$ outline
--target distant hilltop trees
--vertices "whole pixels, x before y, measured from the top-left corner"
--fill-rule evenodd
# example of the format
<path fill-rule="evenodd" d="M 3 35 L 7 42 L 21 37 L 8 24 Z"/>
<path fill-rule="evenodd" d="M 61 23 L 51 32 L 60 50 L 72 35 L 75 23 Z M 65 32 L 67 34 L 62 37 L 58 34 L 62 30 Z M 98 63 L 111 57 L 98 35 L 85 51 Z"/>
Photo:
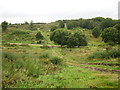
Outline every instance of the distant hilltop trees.
<path fill-rule="evenodd" d="M 8 26 L 13 26 L 17 28 L 22 28 L 30 30 L 36 30 L 45 29 L 45 28 L 52 32 L 50 39 L 56 43 L 62 45 L 60 46 L 64 45 L 68 45 L 66 46 L 71 47 L 78 46 L 87 45 L 87 42 L 84 35 L 81 35 L 79 32 L 77 35 L 77 33 L 72 34 L 68 32 L 67 31 L 68 30 L 73 30 L 75 28 L 79 28 L 77 27 L 83 28 L 89 30 L 91 30 L 92 34 L 95 38 L 102 37 L 102 40 L 106 43 L 113 45 L 116 44 L 120 44 L 120 20 L 114 20 L 110 18 L 96 17 L 95 18 L 87 19 L 79 18 L 81 19 L 64 20 L 59 20 L 48 24 L 44 23 L 33 23 L 33 21 L 32 20 L 29 24 L 26 20 L 24 23 L 18 24 L 7 24 L 9 23 L 5 21 L 1 23 L 2 31 L 7 31 Z M 82 41 L 83 39 L 84 44 L 83 43 L 81 44 L 80 40 Z M 43 24 L 44 25 L 39 25 L 39 24 Z M 66 31 L 64 29 L 68 29 Z M 78 43 L 75 42 L 80 42 Z M 74 42 L 74 46 L 73 44 Z M 59 40 L 60 39 L 62 40 Z M 69 42 L 66 42 L 67 41 Z"/>
<path fill-rule="evenodd" d="M 8 22 L 5 21 L 1 23 L 2 31 L 6 31 L 8 27 Z"/>

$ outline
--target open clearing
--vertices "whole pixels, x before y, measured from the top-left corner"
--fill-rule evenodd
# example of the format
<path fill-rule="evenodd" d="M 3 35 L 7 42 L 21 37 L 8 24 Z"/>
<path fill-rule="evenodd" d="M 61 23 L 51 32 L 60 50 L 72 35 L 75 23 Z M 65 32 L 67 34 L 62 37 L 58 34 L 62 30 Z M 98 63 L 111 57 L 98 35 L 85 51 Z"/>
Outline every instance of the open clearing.
<path fill-rule="evenodd" d="M 101 37 L 96 38 L 92 36 L 92 32 L 91 30 L 79 27 L 71 29 L 64 29 L 68 31 L 69 32 L 73 33 L 79 31 L 80 31 L 84 33 L 88 42 L 88 46 L 84 46 L 69 48 L 65 46 L 60 47 L 62 46 L 56 44 L 52 41 L 50 40 L 50 36 L 52 32 L 49 28 L 53 25 L 58 25 L 58 23 L 54 22 L 53 23 L 45 24 L 35 24 L 35 25 L 37 29 L 35 30 L 31 30 L 27 29 L 28 25 L 12 25 L 8 27 L 8 31 L 2 33 L 2 39 L 3 37 L 2 44 L 3 57 L 2 60 L 2 82 L 3 88 L 118 88 L 119 85 L 118 80 L 119 80 L 120 66 L 119 58 L 113 57 L 109 57 L 109 53 L 111 53 L 113 49 L 114 50 L 118 49 L 119 45 L 117 45 L 111 46 L 111 52 L 110 50 L 106 51 L 107 44 L 103 42 Z M 40 31 L 44 37 L 44 40 L 39 44 L 35 37 L 36 33 Z M 104 54 L 108 55 L 108 57 L 104 56 Z M 104 57 L 101 56 L 103 55 Z M 96 57 L 98 58 L 93 58 Z"/>

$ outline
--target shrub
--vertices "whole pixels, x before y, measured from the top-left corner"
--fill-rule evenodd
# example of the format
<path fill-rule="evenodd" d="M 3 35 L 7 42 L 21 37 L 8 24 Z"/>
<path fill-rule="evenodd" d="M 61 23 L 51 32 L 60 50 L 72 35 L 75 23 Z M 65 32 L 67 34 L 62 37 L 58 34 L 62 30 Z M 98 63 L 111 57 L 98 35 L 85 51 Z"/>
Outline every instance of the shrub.
<path fill-rule="evenodd" d="M 52 57 L 51 56 L 50 60 L 52 64 L 58 65 L 59 64 L 60 65 L 62 61 L 62 59 L 56 56 Z"/>
<path fill-rule="evenodd" d="M 28 32 L 24 31 L 16 31 L 12 32 L 12 34 L 30 34 Z"/>
<path fill-rule="evenodd" d="M 108 42 L 107 45 L 109 45 L 113 46 L 117 43 L 113 42 Z"/>
<path fill-rule="evenodd" d="M 38 32 L 35 36 L 37 40 L 43 40 L 43 34 L 42 36 L 41 32 Z"/>
<path fill-rule="evenodd" d="M 6 31 L 8 26 L 8 22 L 5 21 L 1 23 L 2 29 L 2 31 Z"/>
<path fill-rule="evenodd" d="M 3 57 L 1 58 L 6 59 L 9 61 L 13 61 L 17 60 L 18 56 L 16 54 L 9 52 L 3 52 L 2 55 Z"/>
<path fill-rule="evenodd" d="M 110 27 L 105 29 L 103 30 L 105 31 L 103 31 L 101 36 L 103 40 L 105 43 L 110 42 L 118 43 L 118 35 L 119 37 L 118 30 L 116 28 Z"/>
<path fill-rule="evenodd" d="M 119 58 L 120 56 L 120 50 L 118 49 L 114 50 L 109 50 L 108 53 L 111 57 L 112 58 Z"/>
<path fill-rule="evenodd" d="M 63 21 L 59 21 L 59 26 L 60 28 L 64 28 L 65 26 L 64 22 Z"/>
<path fill-rule="evenodd" d="M 107 58 L 105 59 L 114 58 L 119 58 L 120 56 L 120 50 L 114 49 L 112 50 L 105 51 L 97 52 L 93 53 L 92 55 L 88 56 L 89 59 L 100 58 Z"/>
<path fill-rule="evenodd" d="M 56 42 L 54 43 L 58 44 L 62 46 L 67 45 L 68 47 L 72 47 L 79 46 L 77 47 L 82 46 L 86 46 L 87 45 L 87 41 L 85 35 L 84 36 L 81 32 L 77 32 L 73 33 L 73 34 L 65 30 L 61 29 L 53 31 L 53 33 L 51 33 L 50 38 L 50 40 Z"/>
<path fill-rule="evenodd" d="M 37 30 L 37 29 L 33 23 L 33 21 L 31 21 L 29 25 L 29 29 L 32 30 Z"/>
<path fill-rule="evenodd" d="M 100 24 L 101 29 L 110 28 L 108 27 L 112 27 L 117 23 L 115 21 L 110 18 L 105 18 L 107 19 L 102 20 L 101 25 Z"/>
<path fill-rule="evenodd" d="M 60 46 L 66 45 L 66 41 L 67 37 L 71 34 L 69 32 L 63 29 L 60 29 L 53 31 L 50 36 L 50 40 L 55 42 L 57 44 L 62 45 Z"/>
<path fill-rule="evenodd" d="M 43 53 L 43 54 L 38 57 L 40 58 L 49 58 L 49 54 L 47 53 Z"/>
<path fill-rule="evenodd" d="M 99 37 L 101 32 L 100 33 L 100 29 L 97 27 L 95 27 L 92 32 L 92 34 L 95 38 Z"/>
<path fill-rule="evenodd" d="M 52 26 L 51 29 L 51 31 L 53 31 L 57 29 L 57 26 Z"/>

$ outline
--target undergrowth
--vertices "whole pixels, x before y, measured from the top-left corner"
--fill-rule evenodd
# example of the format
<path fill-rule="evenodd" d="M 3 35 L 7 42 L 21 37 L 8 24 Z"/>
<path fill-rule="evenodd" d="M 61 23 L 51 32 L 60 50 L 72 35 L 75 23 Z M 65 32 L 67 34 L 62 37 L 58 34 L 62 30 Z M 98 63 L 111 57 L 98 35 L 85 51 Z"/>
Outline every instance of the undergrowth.
<path fill-rule="evenodd" d="M 118 49 L 111 49 L 113 50 L 100 51 L 95 52 L 87 57 L 90 59 L 99 58 L 103 58 L 107 59 L 112 58 L 119 58 L 120 56 L 120 50 Z"/>

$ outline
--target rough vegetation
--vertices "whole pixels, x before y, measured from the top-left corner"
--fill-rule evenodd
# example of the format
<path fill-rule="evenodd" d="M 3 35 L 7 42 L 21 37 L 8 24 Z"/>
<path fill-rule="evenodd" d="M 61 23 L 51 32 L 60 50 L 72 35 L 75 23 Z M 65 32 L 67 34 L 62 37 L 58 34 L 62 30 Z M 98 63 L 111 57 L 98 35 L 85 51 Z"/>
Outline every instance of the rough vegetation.
<path fill-rule="evenodd" d="M 19 24 L 6 24 L 9 23 L 5 21 L 1 23 L 2 27 L 2 47 L 3 51 L 2 54 L 2 70 L 3 68 L 2 83 L 3 89 L 6 88 L 114 88 L 118 89 L 118 73 L 120 73 L 119 68 L 120 62 L 118 61 L 120 57 L 119 40 L 119 36 L 120 29 L 120 25 L 117 20 L 113 20 L 110 18 L 97 17 L 90 19 L 84 19 L 82 18 L 74 20 L 60 20 L 50 23 L 33 23 L 32 20 L 29 24 L 26 20 L 25 23 Z"/>

